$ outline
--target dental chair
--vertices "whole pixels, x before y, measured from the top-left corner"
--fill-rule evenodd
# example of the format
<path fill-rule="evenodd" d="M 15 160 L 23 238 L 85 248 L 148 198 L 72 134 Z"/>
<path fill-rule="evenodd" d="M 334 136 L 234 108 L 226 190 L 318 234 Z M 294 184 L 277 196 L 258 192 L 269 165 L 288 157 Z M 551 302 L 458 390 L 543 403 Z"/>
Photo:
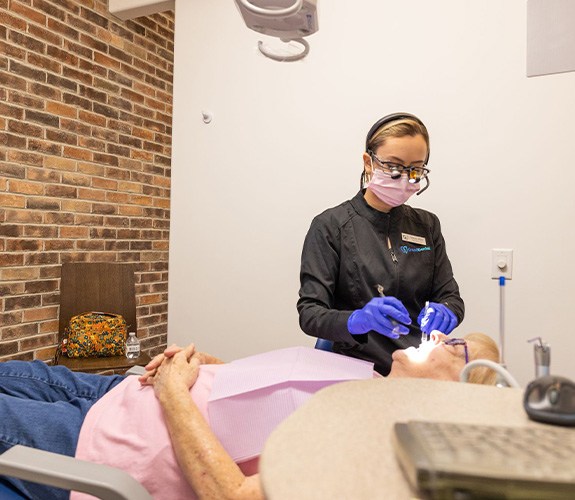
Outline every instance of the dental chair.
<path fill-rule="evenodd" d="M 142 485 L 126 472 L 113 467 L 80 460 L 72 457 L 19 445 L 15 445 L 0 455 L 0 479 L 6 476 L 33 482 L 86 493 L 107 500 L 152 500 L 151 496 Z M 6 483 L 0 482 L 0 500 L 21 500 L 25 497 Z M 145 371 L 142 366 L 134 366 L 125 373 L 129 375 L 142 375 Z"/>
<path fill-rule="evenodd" d="M 0 455 L 0 476 L 14 477 L 28 481 L 86 493 L 107 500 L 152 500 L 151 496 L 142 485 L 126 472 L 109 466 L 84 461 L 71 457 L 18 445 L 16 445 Z M 26 498 L 6 484 L 0 482 L 0 498 L 4 500 L 22 499 Z"/>

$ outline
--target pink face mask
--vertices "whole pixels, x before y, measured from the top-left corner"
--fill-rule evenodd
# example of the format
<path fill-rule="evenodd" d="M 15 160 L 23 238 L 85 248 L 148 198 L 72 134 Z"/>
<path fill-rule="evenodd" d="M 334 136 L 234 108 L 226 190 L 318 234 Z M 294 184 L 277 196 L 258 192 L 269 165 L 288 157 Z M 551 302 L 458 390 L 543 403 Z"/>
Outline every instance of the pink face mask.
<path fill-rule="evenodd" d="M 396 207 L 403 204 L 415 193 L 419 191 L 419 183 L 408 183 L 407 176 L 403 175 L 398 179 L 392 179 L 391 176 L 384 174 L 380 169 L 375 169 L 371 179 L 368 183 L 366 187 L 371 191 L 383 202 L 392 207 Z"/>

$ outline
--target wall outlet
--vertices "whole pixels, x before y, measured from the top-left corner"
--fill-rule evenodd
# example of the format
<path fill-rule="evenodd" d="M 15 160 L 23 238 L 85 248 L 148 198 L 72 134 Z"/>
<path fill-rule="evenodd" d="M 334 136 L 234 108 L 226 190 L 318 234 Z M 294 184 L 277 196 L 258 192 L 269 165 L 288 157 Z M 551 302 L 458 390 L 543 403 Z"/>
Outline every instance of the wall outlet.
<path fill-rule="evenodd" d="M 492 256 L 491 275 L 492 279 L 498 279 L 502 276 L 509 280 L 512 280 L 513 260 L 513 249 L 492 249 Z"/>

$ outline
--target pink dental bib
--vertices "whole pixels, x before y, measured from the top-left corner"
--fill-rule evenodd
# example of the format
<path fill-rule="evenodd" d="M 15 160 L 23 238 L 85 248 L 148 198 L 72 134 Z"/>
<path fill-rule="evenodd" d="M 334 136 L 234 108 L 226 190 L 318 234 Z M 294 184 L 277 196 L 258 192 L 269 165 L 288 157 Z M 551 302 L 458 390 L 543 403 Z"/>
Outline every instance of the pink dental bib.
<path fill-rule="evenodd" d="M 259 455 L 268 436 L 284 419 L 320 389 L 338 382 L 361 379 L 369 379 L 373 377 L 373 363 L 333 353 L 305 347 L 294 347 L 269 352 L 241 359 L 220 367 L 216 374 L 208 402 L 208 412 L 211 428 L 235 462 L 243 462 Z"/>

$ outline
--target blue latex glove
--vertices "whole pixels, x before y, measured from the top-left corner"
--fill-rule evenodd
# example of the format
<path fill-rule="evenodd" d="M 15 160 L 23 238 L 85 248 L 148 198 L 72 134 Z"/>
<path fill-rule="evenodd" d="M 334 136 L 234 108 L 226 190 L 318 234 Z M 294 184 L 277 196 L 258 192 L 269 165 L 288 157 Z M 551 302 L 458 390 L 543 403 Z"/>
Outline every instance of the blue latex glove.
<path fill-rule="evenodd" d="M 425 306 L 420 313 L 417 320 L 421 327 L 421 331 L 426 334 L 430 334 L 434 330 L 438 330 L 448 336 L 458 324 L 458 320 L 455 314 L 445 305 L 440 303 L 430 302 L 426 310 Z"/>
<path fill-rule="evenodd" d="M 388 337 L 396 339 L 401 335 L 409 334 L 409 328 L 398 323 L 410 324 L 411 320 L 407 310 L 400 300 L 394 297 L 377 297 L 372 299 L 361 309 L 355 310 L 348 319 L 348 331 L 353 335 L 364 334 L 372 330 Z"/>

